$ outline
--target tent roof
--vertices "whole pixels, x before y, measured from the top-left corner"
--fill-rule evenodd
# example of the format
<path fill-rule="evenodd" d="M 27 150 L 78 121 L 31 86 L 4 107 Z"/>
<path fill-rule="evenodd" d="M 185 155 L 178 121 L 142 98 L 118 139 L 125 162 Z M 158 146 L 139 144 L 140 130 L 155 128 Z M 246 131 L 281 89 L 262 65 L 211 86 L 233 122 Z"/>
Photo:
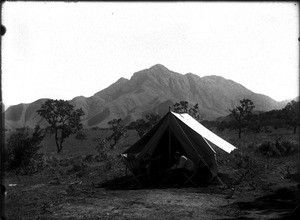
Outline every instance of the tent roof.
<path fill-rule="evenodd" d="M 202 125 L 187 113 L 180 114 L 172 112 L 171 113 L 188 126 L 200 135 L 220 148 L 229 153 L 235 149 L 236 149 L 236 147 L 232 145 L 212 132 L 208 129 Z"/>

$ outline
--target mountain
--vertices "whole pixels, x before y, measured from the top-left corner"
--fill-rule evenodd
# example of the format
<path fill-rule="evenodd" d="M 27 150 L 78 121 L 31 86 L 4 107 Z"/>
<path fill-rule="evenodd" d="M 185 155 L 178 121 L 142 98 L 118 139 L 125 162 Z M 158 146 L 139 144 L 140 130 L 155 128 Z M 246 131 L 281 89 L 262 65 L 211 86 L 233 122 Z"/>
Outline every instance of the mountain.
<path fill-rule="evenodd" d="M 96 93 L 90 97 L 79 96 L 74 98 L 69 102 L 77 108 L 82 108 L 85 113 L 83 120 L 83 124 L 88 127 L 96 126 L 107 127 L 107 122 L 115 118 L 122 118 L 127 123 L 140 117 L 149 112 L 157 113 L 162 115 L 166 113 L 173 104 L 182 100 L 188 101 L 191 105 L 198 103 L 200 111 L 204 118 L 210 120 L 218 118 L 229 114 L 229 110 L 240 104 L 239 100 L 246 98 L 251 99 L 255 105 L 255 110 L 260 111 L 267 111 L 284 107 L 287 102 L 277 102 L 271 98 L 262 94 L 258 94 L 233 81 L 216 75 L 201 77 L 191 73 L 183 75 L 172 71 L 162 65 L 158 64 L 146 69 L 134 73 L 130 79 L 121 78 L 110 86 Z M 32 127 L 38 123 L 46 123 L 35 113 L 46 99 L 40 99 L 32 103 L 10 106 L 5 112 L 6 128 L 14 128 L 25 125 Z"/>

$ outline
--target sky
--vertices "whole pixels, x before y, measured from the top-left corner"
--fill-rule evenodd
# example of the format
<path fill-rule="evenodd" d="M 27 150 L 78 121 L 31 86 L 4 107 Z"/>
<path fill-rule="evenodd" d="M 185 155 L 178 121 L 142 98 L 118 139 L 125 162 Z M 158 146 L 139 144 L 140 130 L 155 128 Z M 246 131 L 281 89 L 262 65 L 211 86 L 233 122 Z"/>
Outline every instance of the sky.
<path fill-rule="evenodd" d="M 63 99 L 69 100 L 77 96 L 89 97 L 112 84 L 121 77 L 129 79 L 134 73 L 159 63 L 171 70 L 182 74 L 193 73 L 200 76 L 217 75 L 241 84 L 254 92 L 264 94 L 278 101 L 293 98 L 299 95 L 299 6 L 297 2 L 280 3 L 270 2 L 266 3 L 252 2 L 247 3 L 205 2 L 91 2 L 5 2 L 2 7 L 2 23 L 6 28 L 6 33 L 2 38 L 2 99 L 6 107 L 21 103 L 29 103 L 41 98 Z"/>

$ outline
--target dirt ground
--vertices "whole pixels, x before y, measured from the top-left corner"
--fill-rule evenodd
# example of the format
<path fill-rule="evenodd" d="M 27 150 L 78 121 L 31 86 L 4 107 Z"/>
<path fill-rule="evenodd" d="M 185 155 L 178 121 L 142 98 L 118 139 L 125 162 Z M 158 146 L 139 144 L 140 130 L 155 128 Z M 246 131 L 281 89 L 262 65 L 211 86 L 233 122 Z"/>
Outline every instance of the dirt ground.
<path fill-rule="evenodd" d="M 61 181 L 46 175 L 36 175 L 32 176 L 12 176 L 6 178 L 7 194 L 5 206 L 7 219 L 280 219 L 288 216 L 291 211 L 299 204 L 299 193 L 296 182 L 292 179 L 283 179 L 275 185 L 269 184 L 268 193 L 261 188 L 254 189 L 245 183 L 241 183 L 236 189 L 234 195 L 229 199 L 226 197 L 232 192 L 228 189 L 222 189 L 220 186 L 214 185 L 204 188 L 180 188 L 120 190 L 111 190 L 103 188 L 96 188 L 92 186 L 91 181 L 85 180 L 70 180 Z"/>

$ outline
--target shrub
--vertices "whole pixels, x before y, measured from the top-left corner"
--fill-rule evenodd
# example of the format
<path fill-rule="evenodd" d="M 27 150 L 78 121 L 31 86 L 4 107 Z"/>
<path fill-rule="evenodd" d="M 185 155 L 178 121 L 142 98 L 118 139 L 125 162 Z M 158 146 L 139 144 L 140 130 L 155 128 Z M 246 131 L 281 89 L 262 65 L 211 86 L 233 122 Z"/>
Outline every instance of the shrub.
<path fill-rule="evenodd" d="M 97 144 L 95 148 L 98 153 L 98 154 L 95 159 L 99 162 L 106 160 L 108 156 L 107 153 L 108 149 L 107 148 L 107 139 L 103 139 L 99 138 L 101 139 L 97 139 Z"/>
<path fill-rule="evenodd" d="M 245 168 L 252 165 L 253 161 L 253 159 L 250 154 L 246 152 L 242 152 L 241 150 L 237 149 L 235 149 L 232 153 L 232 154 L 235 158 L 235 164 L 240 168 Z"/>
<path fill-rule="evenodd" d="M 275 154 L 271 151 L 271 147 L 272 143 L 270 141 L 266 141 L 264 142 L 258 146 L 257 150 L 255 151 L 258 153 L 264 156 L 272 156 Z"/>
<path fill-rule="evenodd" d="M 256 151 L 258 153 L 259 153 L 264 156 L 271 157 L 279 157 L 288 156 L 296 152 L 297 152 L 298 146 L 298 144 L 293 142 L 294 141 L 286 141 L 276 140 L 275 142 L 267 141 L 264 142 L 260 145 L 258 147 Z"/>
<path fill-rule="evenodd" d="M 7 151 L 7 169 L 10 171 L 14 171 L 26 174 L 36 171 L 43 163 L 42 154 L 38 154 L 39 149 L 42 147 L 41 142 L 45 136 L 44 129 L 41 129 L 37 124 L 31 136 L 29 133 L 29 128 L 23 127 L 18 129 L 8 138 L 6 147 Z"/>
<path fill-rule="evenodd" d="M 297 151 L 299 148 L 299 143 L 296 143 L 292 141 L 282 141 L 280 145 L 284 148 L 285 152 L 284 152 L 283 156 L 287 156 L 292 154 L 296 152 L 297 152 Z"/>
<path fill-rule="evenodd" d="M 277 140 L 275 143 L 275 146 L 278 151 L 279 151 L 282 156 L 284 156 L 286 152 L 287 148 L 286 150 L 285 144 L 283 144 Z"/>

